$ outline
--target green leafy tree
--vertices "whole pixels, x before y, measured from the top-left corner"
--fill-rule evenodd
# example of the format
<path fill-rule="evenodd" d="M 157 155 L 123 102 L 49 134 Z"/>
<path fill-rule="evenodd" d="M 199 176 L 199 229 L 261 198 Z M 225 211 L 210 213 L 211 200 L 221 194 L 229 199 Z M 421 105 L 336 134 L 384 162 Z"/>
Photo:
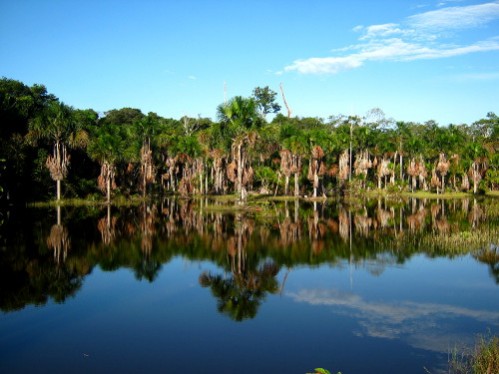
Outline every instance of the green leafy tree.
<path fill-rule="evenodd" d="M 41 187 L 46 192 L 36 175 L 38 168 L 37 159 L 37 151 L 33 147 L 29 147 L 25 140 L 25 136 L 28 132 L 30 120 L 37 115 L 47 106 L 49 102 L 57 100 L 54 95 L 48 94 L 45 86 L 36 84 L 30 87 L 18 81 L 12 79 L 2 78 L 0 82 L 0 158 L 5 160 L 4 165 L 5 169 L 0 178 L 0 184 L 5 188 L 1 200 L 18 201 L 34 197 Z M 45 162 L 46 156 L 41 164 Z"/>
<path fill-rule="evenodd" d="M 272 113 L 278 113 L 282 107 L 277 103 L 276 104 L 276 99 L 277 93 L 272 90 L 267 86 L 264 87 L 256 87 L 253 91 L 253 97 L 256 104 L 259 112 L 264 119 L 266 118 L 267 114 Z"/>
<path fill-rule="evenodd" d="M 131 108 L 125 107 L 127 108 L 115 109 L 111 110 L 105 113 L 105 115 L 100 121 L 101 124 L 128 125 L 132 125 L 142 120 L 145 116 L 139 109 Z"/>
<path fill-rule="evenodd" d="M 30 121 L 29 132 L 27 135 L 28 140 L 35 144 L 42 139 L 52 143 L 52 153 L 46 158 L 46 167 L 49 169 L 51 177 L 56 183 L 56 198 L 60 201 L 61 195 L 61 182 L 66 176 L 68 172 L 70 161 L 70 157 L 68 148 L 84 148 L 88 143 L 88 134 L 82 127 L 81 123 L 77 121 L 73 108 L 57 101 L 51 101 L 42 112 Z"/>

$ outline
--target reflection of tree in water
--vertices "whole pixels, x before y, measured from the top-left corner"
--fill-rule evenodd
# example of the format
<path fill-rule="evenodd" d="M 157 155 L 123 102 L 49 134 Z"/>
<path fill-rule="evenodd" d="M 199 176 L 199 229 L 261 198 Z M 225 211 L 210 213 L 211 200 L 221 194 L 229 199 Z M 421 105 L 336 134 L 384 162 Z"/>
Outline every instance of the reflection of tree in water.
<path fill-rule="evenodd" d="M 279 231 L 279 242 L 281 246 L 289 248 L 292 245 L 300 242 L 302 238 L 302 223 L 300 219 L 299 212 L 299 201 L 295 199 L 294 208 L 294 213 L 295 214 L 291 215 L 288 205 L 288 201 L 285 201 L 284 206 L 284 217 L 282 220 L 282 215 L 278 214 L 276 218 L 277 222 L 277 226 Z M 262 238 L 262 243 L 268 243 L 270 236 L 270 232 L 265 232 Z M 260 229 L 261 234 L 262 229 Z"/>
<path fill-rule="evenodd" d="M 443 234 L 445 235 L 450 233 L 450 225 L 447 218 L 445 210 L 445 204 L 444 200 L 438 201 L 431 206 L 430 210 L 432 219 L 432 227 L 434 232 L 439 234 Z"/>
<path fill-rule="evenodd" d="M 0 252 L 0 311 L 11 311 L 21 309 L 30 304 L 37 305 L 44 305 L 50 299 L 58 303 L 62 303 L 68 298 L 74 296 L 81 286 L 83 278 L 88 272 L 87 261 L 67 257 L 71 244 L 69 233 L 67 228 L 61 224 L 61 208 L 57 206 L 57 223 L 51 227 L 46 240 L 43 232 L 35 245 L 28 241 L 27 235 L 21 235 L 17 232 L 11 232 L 5 237 L 6 243 L 5 249 Z M 47 256 L 47 248 L 53 251 L 53 255 Z M 32 253 L 31 248 L 36 248 Z"/>
<path fill-rule="evenodd" d="M 482 221 L 486 218 L 482 208 L 477 203 L 476 199 L 474 199 L 472 208 L 470 210 L 468 215 L 468 219 L 471 224 L 473 228 L 477 227 L 480 223 Z"/>
<path fill-rule="evenodd" d="M 105 245 L 109 245 L 112 242 L 116 235 L 116 225 L 117 219 L 115 216 L 111 216 L 111 207 L 109 204 L 107 207 L 107 212 L 106 216 L 99 219 L 98 222 L 97 227 L 101 235 L 102 241 Z"/>
<path fill-rule="evenodd" d="M 235 321 L 241 321 L 245 319 L 250 319 L 255 317 L 261 304 L 267 293 L 276 293 L 279 289 L 277 280 L 275 278 L 279 270 L 275 264 L 267 263 L 257 269 L 248 271 L 238 274 L 232 274 L 232 276 L 227 278 L 221 275 L 213 275 L 209 273 L 202 273 L 199 279 L 201 286 L 210 288 L 213 294 L 217 298 L 218 302 L 217 308 L 220 312 L 228 316 Z"/>
<path fill-rule="evenodd" d="M 70 245 L 70 240 L 69 236 L 68 231 L 61 223 L 61 207 L 57 205 L 57 223 L 51 227 L 50 235 L 47 238 L 46 242 L 48 247 L 54 251 L 54 259 L 57 264 L 60 264 L 61 262 L 65 262 Z"/>
<path fill-rule="evenodd" d="M 324 238 L 326 234 L 328 229 L 325 223 L 319 219 L 319 211 L 316 209 L 314 209 L 313 214 L 308 219 L 309 239 L 311 242 L 312 250 L 314 254 L 318 254 L 322 252 L 325 246 Z M 316 204 L 316 202 L 313 203 Z"/>
<path fill-rule="evenodd" d="M 427 212 L 422 203 L 416 212 L 416 206 L 413 206 L 412 212 L 406 219 L 409 229 L 410 232 L 413 233 L 420 231 L 425 228 L 424 227 L 425 221 L 427 214 Z"/>
<path fill-rule="evenodd" d="M 376 218 L 375 222 L 378 224 L 376 226 L 381 229 L 385 229 L 385 228 L 389 227 L 390 221 L 394 219 L 394 213 L 393 209 L 389 210 L 384 209 L 381 205 L 381 201 L 378 201 L 378 206 L 376 210 Z"/>
<path fill-rule="evenodd" d="M 199 282 L 202 287 L 209 287 L 218 301 L 218 310 L 236 321 L 253 318 L 256 316 L 259 307 L 267 293 L 276 293 L 279 289 L 276 277 L 279 271 L 278 265 L 268 262 L 255 267 L 248 263 L 247 254 L 245 248 L 254 230 L 254 222 L 239 214 L 235 217 L 235 233 L 227 240 L 227 254 L 231 271 L 230 276 L 214 275 L 206 272 L 200 275 Z"/>
<path fill-rule="evenodd" d="M 8 287 L 1 287 L 0 294 L 0 309 L 4 311 L 11 311 L 21 309 L 30 304 L 37 305 L 45 305 L 50 298 L 60 304 L 70 297 L 74 296 L 80 288 L 82 284 L 83 276 L 78 274 L 74 267 L 56 266 L 52 263 L 39 260 L 31 261 L 27 267 L 21 271 L 13 271 L 13 269 L 7 269 L 8 272 L 3 272 L 2 277 L 7 276 L 9 277 Z"/>
<path fill-rule="evenodd" d="M 62 225 L 53 225 L 51 229 L 50 234 L 47 238 L 47 246 L 54 251 L 54 259 L 56 263 L 66 262 L 67 253 L 70 248 L 70 239 L 68 234 L 68 230 Z"/>
<path fill-rule="evenodd" d="M 162 204 L 161 212 L 165 221 L 164 226 L 168 236 L 174 236 L 177 232 L 182 231 L 186 234 L 194 232 L 201 234 L 205 231 L 206 221 L 205 216 L 202 212 L 202 200 L 199 201 L 201 207 L 199 210 L 194 208 L 192 201 L 186 200 L 177 201 L 172 199 L 173 200 L 168 200 Z"/>
<path fill-rule="evenodd" d="M 156 232 L 155 224 L 157 220 L 157 209 L 156 205 L 149 205 L 143 204 L 140 209 L 141 217 L 140 225 L 141 241 L 140 246 L 142 255 L 140 261 L 135 268 L 135 274 L 138 279 L 146 278 L 150 283 L 156 278 L 161 268 L 161 263 L 153 257 L 151 256 L 153 249 L 153 242 Z"/>
<path fill-rule="evenodd" d="M 106 248 L 104 251 L 102 247 L 90 247 L 92 255 L 95 261 L 100 264 L 101 268 L 107 271 L 112 271 L 121 267 L 132 268 L 137 279 L 145 279 L 152 282 L 160 272 L 162 262 L 153 256 L 154 248 L 154 240 L 157 236 L 158 210 L 156 204 L 149 205 L 143 204 L 137 208 L 125 208 L 120 210 L 119 214 L 115 216 L 111 215 L 111 207 L 107 206 L 107 214 L 98 220 L 97 227 L 101 235 L 102 243 Z"/>
<path fill-rule="evenodd" d="M 484 248 L 478 251 L 474 256 L 477 260 L 483 263 L 487 264 L 489 267 L 489 271 L 491 275 L 495 280 L 498 285 L 499 283 L 499 245 L 495 244 L 490 244 L 489 248 Z"/>
<path fill-rule="evenodd" d="M 364 207 L 362 213 L 359 213 L 355 214 L 354 221 L 356 232 L 357 233 L 362 236 L 367 237 L 369 236 L 369 232 L 370 228 L 373 224 L 373 220 L 372 218 L 368 216 L 366 207 Z"/>
<path fill-rule="evenodd" d="M 339 233 L 341 238 L 346 242 L 350 239 L 351 227 L 351 213 L 344 208 L 340 206 L 339 209 L 338 220 L 339 218 Z"/>
<path fill-rule="evenodd" d="M 142 217 L 140 225 L 141 229 L 141 249 L 144 254 L 146 258 L 149 258 L 152 251 L 153 245 L 153 238 L 156 232 L 155 227 L 157 209 L 155 205 L 151 206 L 143 204 L 141 208 L 142 212 Z"/>
<path fill-rule="evenodd" d="M 205 203 L 197 200 L 167 200 L 159 205 L 146 205 L 116 209 L 111 217 L 111 209 L 99 220 L 93 238 L 90 230 L 71 230 L 81 222 L 68 220 L 68 229 L 62 225 L 59 214 L 56 226 L 32 231 L 31 243 L 21 234 L 16 235 L 26 241 L 23 247 L 36 249 L 33 253 L 12 242 L 15 230 L 2 230 L 2 234 L 12 231 L 0 252 L 0 275 L 7 287 L 0 287 L 0 296 L 2 308 L 6 305 L 21 307 L 29 303 L 44 303 L 47 298 L 61 300 L 78 290 L 82 277 L 98 264 L 103 270 L 112 271 L 121 268 L 131 269 L 137 278 L 154 281 L 163 265 L 178 255 L 193 260 L 207 260 L 227 269 L 230 275 L 202 274 L 200 283 L 210 286 L 222 305 L 221 310 L 233 310 L 232 318 L 251 318 L 267 293 L 278 290 L 275 275 L 280 267 L 292 269 L 297 265 L 345 264 L 345 260 L 356 266 L 362 266 L 374 274 L 380 274 L 385 267 L 395 262 L 402 263 L 416 253 L 425 253 L 431 256 L 450 256 L 472 252 L 478 260 L 488 264 L 494 280 L 498 281 L 497 243 L 499 216 L 499 203 L 491 200 L 485 205 L 479 200 L 445 201 L 413 200 L 403 207 L 383 198 L 382 202 L 340 203 L 337 210 L 332 207 L 314 209 L 304 202 L 286 202 L 274 205 L 275 220 L 268 215 L 231 215 L 203 208 Z M 95 217 L 83 216 L 89 222 L 84 227 L 95 227 Z M 22 232 L 27 233 L 35 226 L 29 225 Z"/>

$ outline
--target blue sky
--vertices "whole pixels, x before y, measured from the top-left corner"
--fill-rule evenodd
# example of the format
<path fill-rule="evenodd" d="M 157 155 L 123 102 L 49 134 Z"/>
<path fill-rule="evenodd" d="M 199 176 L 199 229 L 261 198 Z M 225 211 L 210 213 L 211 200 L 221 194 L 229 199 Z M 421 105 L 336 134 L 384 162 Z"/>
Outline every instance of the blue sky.
<path fill-rule="evenodd" d="M 362 116 L 371 108 L 381 108 L 387 116 L 396 120 L 424 122 L 433 119 L 442 125 L 469 123 L 484 117 L 490 110 L 499 115 L 499 1 L 447 0 L 351 0 L 347 1 L 319 0 L 298 1 L 288 0 L 222 0 L 142 1 L 0 0 L 0 76 L 19 80 L 27 84 L 40 83 L 66 103 L 80 109 L 91 108 L 100 112 L 125 107 L 139 108 L 145 113 L 152 111 L 164 117 L 201 116 L 216 119 L 216 107 L 224 101 L 224 81 L 228 96 L 249 96 L 256 86 L 268 86 L 278 93 L 281 82 L 294 115 L 326 118 L 331 115 L 354 114 Z"/>

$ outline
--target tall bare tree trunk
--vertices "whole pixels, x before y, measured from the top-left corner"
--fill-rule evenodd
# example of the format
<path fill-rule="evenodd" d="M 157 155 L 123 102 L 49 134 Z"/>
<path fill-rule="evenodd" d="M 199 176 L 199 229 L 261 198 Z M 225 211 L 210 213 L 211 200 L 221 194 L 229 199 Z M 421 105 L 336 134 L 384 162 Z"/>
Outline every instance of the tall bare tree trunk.
<path fill-rule="evenodd" d="M 318 194 L 317 195 L 319 184 L 319 179 L 318 172 L 316 171 L 314 172 L 313 183 L 313 197 L 316 198 Z"/>
<path fill-rule="evenodd" d="M 283 101 L 287 110 L 287 117 L 290 118 L 291 118 L 292 111 L 288 104 L 284 93 L 284 89 L 282 83 L 280 85 L 281 94 L 282 94 Z"/>
<path fill-rule="evenodd" d="M 107 178 L 107 204 L 110 204 L 111 196 L 111 178 Z"/>
<path fill-rule="evenodd" d="M 299 174 L 297 171 L 294 175 L 294 195 L 295 197 L 299 197 Z"/>
<path fill-rule="evenodd" d="M 242 190 L 243 182 L 242 184 L 243 174 L 243 161 L 244 163 L 243 156 L 241 151 L 242 145 L 242 141 L 237 147 L 237 184 L 236 189 L 238 193 L 242 200 Z"/>
<path fill-rule="evenodd" d="M 295 197 L 299 197 L 300 191 L 299 181 L 301 169 L 301 156 L 295 154 L 293 157 L 294 180 L 294 195 Z"/>
<path fill-rule="evenodd" d="M 401 152 L 400 154 L 400 180 L 402 183 L 403 179 L 403 157 Z"/>

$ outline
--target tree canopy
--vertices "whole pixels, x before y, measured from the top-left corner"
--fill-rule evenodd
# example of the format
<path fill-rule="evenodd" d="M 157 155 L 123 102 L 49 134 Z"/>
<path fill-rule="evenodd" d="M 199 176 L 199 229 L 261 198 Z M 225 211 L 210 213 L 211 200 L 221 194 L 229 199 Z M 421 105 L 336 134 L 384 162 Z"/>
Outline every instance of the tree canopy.
<path fill-rule="evenodd" d="M 237 193 L 243 200 L 247 193 L 267 193 L 300 196 L 327 196 L 340 194 L 349 189 L 368 189 L 383 188 L 397 190 L 463 191 L 477 193 L 498 189 L 499 183 L 499 117 L 492 112 L 470 124 L 453 124 L 442 126 L 431 120 L 424 123 L 405 122 L 387 118 L 381 109 L 375 107 L 363 116 L 332 115 L 327 119 L 312 117 L 287 117 L 281 114 L 276 92 L 267 87 L 256 87 L 248 97 L 236 96 L 217 106 L 217 119 L 184 117 L 178 119 L 164 118 L 154 113 L 145 114 L 135 108 L 112 109 L 99 116 L 93 109 L 76 109 L 65 104 L 39 84 L 30 87 L 18 81 L 2 78 L 0 82 L 0 190 L 2 202 L 44 200 L 55 192 L 51 179 L 56 181 L 58 197 L 83 197 L 103 191 L 110 200 L 112 190 L 119 194 L 218 194 Z M 66 187 L 61 193 L 60 184 L 63 180 Z M 294 179 L 294 188 L 289 188 L 290 179 Z M 275 116 L 267 121 L 268 113 Z"/>

